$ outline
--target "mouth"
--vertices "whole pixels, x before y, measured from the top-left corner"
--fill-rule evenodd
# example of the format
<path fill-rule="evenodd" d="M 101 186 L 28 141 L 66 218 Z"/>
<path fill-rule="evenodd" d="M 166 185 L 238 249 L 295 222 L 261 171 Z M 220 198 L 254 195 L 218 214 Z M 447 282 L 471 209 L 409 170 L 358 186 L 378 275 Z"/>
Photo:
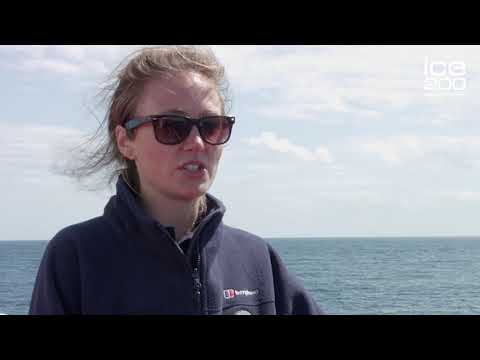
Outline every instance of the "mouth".
<path fill-rule="evenodd" d="M 194 175 L 202 174 L 206 172 L 206 168 L 205 164 L 199 161 L 190 161 L 183 164 L 178 169 L 186 171 L 186 173 Z"/>

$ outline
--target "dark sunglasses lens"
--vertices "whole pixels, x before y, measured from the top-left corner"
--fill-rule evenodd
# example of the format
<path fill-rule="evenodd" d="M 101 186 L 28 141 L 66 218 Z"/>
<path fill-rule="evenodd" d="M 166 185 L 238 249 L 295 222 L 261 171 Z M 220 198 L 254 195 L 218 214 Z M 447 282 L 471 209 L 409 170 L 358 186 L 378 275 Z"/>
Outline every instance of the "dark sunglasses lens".
<path fill-rule="evenodd" d="M 187 119 L 176 117 L 164 117 L 157 120 L 154 125 L 155 131 L 155 135 L 158 141 L 165 144 L 176 144 L 180 143 L 188 136 L 190 129 L 190 125 Z"/>
<path fill-rule="evenodd" d="M 226 117 L 211 117 L 202 120 L 200 127 L 200 133 L 203 139 L 209 143 L 214 144 L 221 144 L 227 141 L 230 135 L 231 129 L 231 124 Z"/>

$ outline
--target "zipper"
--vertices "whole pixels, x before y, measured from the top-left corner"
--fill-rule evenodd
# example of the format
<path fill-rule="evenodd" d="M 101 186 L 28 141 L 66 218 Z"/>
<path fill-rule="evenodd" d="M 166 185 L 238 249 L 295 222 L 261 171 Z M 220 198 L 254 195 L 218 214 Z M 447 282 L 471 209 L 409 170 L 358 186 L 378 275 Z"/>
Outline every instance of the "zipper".
<path fill-rule="evenodd" d="M 212 218 L 216 215 L 217 211 L 215 211 L 208 215 L 199 226 L 191 240 L 192 241 L 191 248 L 187 250 L 187 260 L 192 259 L 194 255 L 196 256 L 195 260 L 195 264 L 191 265 L 193 269 L 192 273 L 193 285 L 194 296 L 194 300 L 198 314 L 202 315 L 202 297 L 201 299 L 202 291 L 202 285 L 200 277 L 200 270 L 201 260 L 200 247 L 199 240 L 200 234 L 205 226 L 210 222 Z M 193 251 L 193 246 L 195 247 L 195 251 Z"/>
<path fill-rule="evenodd" d="M 201 313 L 201 289 L 202 285 L 201 283 L 199 270 L 200 260 L 200 256 L 198 250 L 198 245 L 196 250 L 197 256 L 195 265 L 194 266 L 190 260 L 189 262 L 190 257 L 180 249 L 174 238 L 170 234 L 169 232 L 162 229 L 163 234 L 168 237 L 172 244 L 178 250 L 178 254 L 181 255 L 182 259 L 185 263 L 192 276 L 193 284 L 193 294 L 192 298 L 196 312 L 199 314 Z M 192 238 L 190 241 L 194 241 L 196 239 Z M 161 228 L 158 223 L 157 227 Z"/>
<path fill-rule="evenodd" d="M 195 253 L 196 257 L 194 266 L 189 260 L 194 256 L 187 256 L 192 254 L 193 248 L 188 249 L 186 253 L 184 254 L 186 258 L 188 267 L 192 270 L 193 290 L 193 297 L 196 309 L 198 314 L 202 315 L 202 303 L 201 294 L 202 285 L 200 277 L 200 269 L 201 259 L 199 243 L 199 235 L 205 226 L 207 225 L 217 212 L 217 210 L 207 216 L 204 220 L 199 226 L 197 230 L 191 240 L 192 242 L 191 246 L 195 246 Z M 175 239 L 173 239 L 167 231 L 165 231 L 166 235 L 175 243 Z"/>
<path fill-rule="evenodd" d="M 193 270 L 192 275 L 193 281 L 194 299 L 198 314 L 202 314 L 202 304 L 201 297 L 202 285 L 200 277 L 200 267 L 201 257 L 200 253 L 199 248 L 198 238 L 192 238 L 191 242 L 192 241 L 196 241 L 195 245 L 196 255 L 195 263 L 193 266 Z"/>
<path fill-rule="evenodd" d="M 198 315 L 202 313 L 202 307 L 201 294 L 202 284 L 201 284 L 199 268 L 200 262 L 200 256 L 198 253 L 196 266 L 193 269 L 193 271 L 192 275 L 194 286 L 194 299 Z"/>

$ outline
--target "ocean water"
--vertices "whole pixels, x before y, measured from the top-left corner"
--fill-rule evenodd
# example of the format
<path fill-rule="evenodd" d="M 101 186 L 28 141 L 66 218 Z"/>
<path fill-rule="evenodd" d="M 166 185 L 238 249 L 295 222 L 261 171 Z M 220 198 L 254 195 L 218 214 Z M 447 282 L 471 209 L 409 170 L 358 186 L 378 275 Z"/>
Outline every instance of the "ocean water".
<path fill-rule="evenodd" d="M 480 314 L 480 238 L 400 238 L 298 239 L 266 239 L 278 252 L 291 272 L 298 277 L 322 308 L 329 314 Z M 47 241 L 0 241 L 0 313 L 15 314 L 27 314 L 32 290 L 40 261 Z"/>

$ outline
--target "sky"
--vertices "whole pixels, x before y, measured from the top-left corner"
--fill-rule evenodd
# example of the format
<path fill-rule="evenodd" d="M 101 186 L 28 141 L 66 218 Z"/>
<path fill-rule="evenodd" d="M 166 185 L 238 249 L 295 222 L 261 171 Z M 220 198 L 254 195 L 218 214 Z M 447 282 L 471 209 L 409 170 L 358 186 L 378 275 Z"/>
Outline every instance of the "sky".
<path fill-rule="evenodd" d="M 215 182 L 209 191 L 226 205 L 225 223 L 264 237 L 480 236 L 480 136 L 479 132 L 480 46 L 223 46 L 211 46 L 226 69 L 232 100 L 231 114 L 236 116 L 232 137 L 225 148 Z M 0 240 L 49 240 L 63 227 L 101 215 L 115 188 L 107 185 L 94 191 L 86 189 L 74 180 L 59 174 L 53 170 L 69 159 L 67 149 L 95 131 L 104 112 L 96 96 L 102 83 L 123 58 L 140 46 L 0 46 L 0 164 Z"/>

